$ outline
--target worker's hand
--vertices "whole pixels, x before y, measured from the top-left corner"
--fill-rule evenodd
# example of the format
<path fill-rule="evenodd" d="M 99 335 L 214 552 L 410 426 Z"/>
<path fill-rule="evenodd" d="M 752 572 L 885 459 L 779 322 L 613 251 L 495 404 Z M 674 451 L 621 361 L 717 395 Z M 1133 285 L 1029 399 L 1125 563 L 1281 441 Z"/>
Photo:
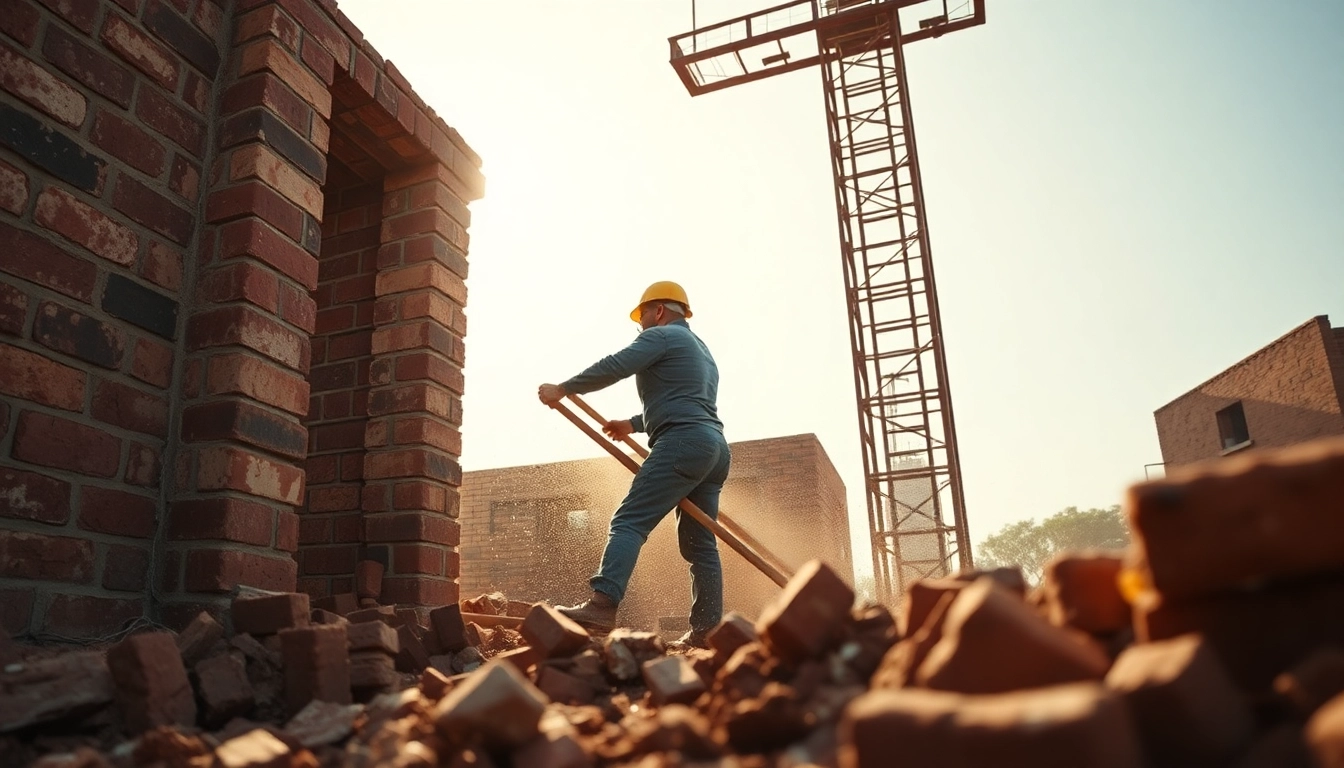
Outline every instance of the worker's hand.
<path fill-rule="evenodd" d="M 549 406 L 556 404 L 568 394 L 563 387 L 553 384 L 541 384 L 538 389 L 538 396 L 541 402 Z"/>
<path fill-rule="evenodd" d="M 603 431 L 613 442 L 618 442 L 629 436 L 633 431 L 633 426 L 630 420 L 612 420 L 606 422 L 603 426 Z"/>

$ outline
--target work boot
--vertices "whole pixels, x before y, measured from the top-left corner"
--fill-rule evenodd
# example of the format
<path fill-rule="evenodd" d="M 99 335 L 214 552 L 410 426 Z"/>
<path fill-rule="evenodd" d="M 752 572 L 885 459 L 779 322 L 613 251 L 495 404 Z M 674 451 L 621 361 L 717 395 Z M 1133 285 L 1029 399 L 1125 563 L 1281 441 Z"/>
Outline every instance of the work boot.
<path fill-rule="evenodd" d="M 567 607 L 557 607 L 558 611 L 589 631 L 605 635 L 614 629 L 618 603 L 609 596 L 603 593 L 594 591 L 590 599 L 579 605 Z"/>
<path fill-rule="evenodd" d="M 669 648 L 683 649 L 696 648 L 708 648 L 707 636 L 708 632 L 697 631 L 692 629 L 688 631 L 679 638 L 673 641 L 669 644 Z"/>

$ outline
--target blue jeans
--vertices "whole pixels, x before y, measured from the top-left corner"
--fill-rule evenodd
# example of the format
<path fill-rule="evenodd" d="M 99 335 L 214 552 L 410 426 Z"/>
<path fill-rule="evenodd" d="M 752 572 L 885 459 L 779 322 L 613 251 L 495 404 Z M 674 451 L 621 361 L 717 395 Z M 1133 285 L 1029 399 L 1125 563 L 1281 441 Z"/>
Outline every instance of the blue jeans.
<path fill-rule="evenodd" d="M 729 471 L 731 453 L 722 433 L 710 425 L 674 426 L 661 434 L 635 478 L 627 495 L 613 516 L 599 571 L 590 580 L 591 587 L 618 602 L 623 598 L 641 548 L 657 524 L 685 497 L 694 503 L 712 519 L 717 519 L 721 491 Z M 714 533 L 678 508 L 676 518 L 680 554 L 690 565 L 692 596 L 690 624 L 695 631 L 709 631 L 721 621 L 723 608 L 721 563 Z"/>

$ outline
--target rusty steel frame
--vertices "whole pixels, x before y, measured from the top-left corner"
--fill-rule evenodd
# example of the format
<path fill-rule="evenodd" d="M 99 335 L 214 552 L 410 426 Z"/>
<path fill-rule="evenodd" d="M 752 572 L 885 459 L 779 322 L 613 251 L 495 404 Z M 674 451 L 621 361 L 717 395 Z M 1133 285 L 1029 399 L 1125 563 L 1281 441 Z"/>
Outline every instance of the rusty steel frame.
<path fill-rule="evenodd" d="M 945 354 L 904 62 L 904 44 L 984 22 L 983 0 L 976 2 L 972 15 L 911 33 L 902 33 L 900 11 L 919 0 L 839 1 L 842 11 L 826 16 L 818 0 L 801 0 L 811 7 L 810 20 L 752 36 L 752 19 L 798 7 L 800 2 L 787 3 L 671 39 L 674 66 L 692 96 L 818 64 L 822 73 L 850 330 L 874 574 L 879 600 L 894 604 L 910 581 L 973 566 Z M 745 39 L 688 53 L 682 46 L 700 34 L 735 24 L 747 32 Z M 709 83 L 695 69 L 699 62 L 732 52 L 745 73 Z M 750 72 L 739 51 L 775 41 L 782 54 L 765 58 L 763 70 Z M 790 62 L 781 40 L 814 34 L 816 55 Z"/>

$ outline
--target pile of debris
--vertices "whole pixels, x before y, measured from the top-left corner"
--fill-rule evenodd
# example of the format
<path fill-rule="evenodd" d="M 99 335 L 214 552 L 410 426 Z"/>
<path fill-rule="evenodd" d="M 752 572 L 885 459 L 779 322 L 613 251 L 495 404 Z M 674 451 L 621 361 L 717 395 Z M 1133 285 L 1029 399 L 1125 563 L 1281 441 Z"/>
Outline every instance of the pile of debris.
<path fill-rule="evenodd" d="M 621 629 L 597 639 L 546 604 L 523 606 L 496 595 L 436 609 L 421 620 L 411 611 L 288 594 L 239 597 L 231 609 L 232 635 L 205 613 L 182 633 L 139 633 L 104 651 L 83 651 L 7 665 L 0 681 L 0 760 L 5 765 L 25 765 L 40 750 L 39 768 L 314 768 L 321 766 L 578 768 L 601 765 L 676 766 L 1002 766 L 1128 768 L 1179 766 L 1344 766 L 1344 452 L 1343 440 L 1226 461 L 1131 489 L 1126 505 L 1136 542 L 1127 553 L 1074 553 L 1053 561 L 1041 588 L 1029 592 L 1017 570 L 974 572 L 912 584 L 898 617 L 880 606 L 853 607 L 854 592 L 820 561 L 807 564 L 755 622 L 732 614 L 709 636 L 710 649 L 668 649 L 657 634 Z M 70 750 L 79 733 L 102 725 L 119 738 Z"/>

